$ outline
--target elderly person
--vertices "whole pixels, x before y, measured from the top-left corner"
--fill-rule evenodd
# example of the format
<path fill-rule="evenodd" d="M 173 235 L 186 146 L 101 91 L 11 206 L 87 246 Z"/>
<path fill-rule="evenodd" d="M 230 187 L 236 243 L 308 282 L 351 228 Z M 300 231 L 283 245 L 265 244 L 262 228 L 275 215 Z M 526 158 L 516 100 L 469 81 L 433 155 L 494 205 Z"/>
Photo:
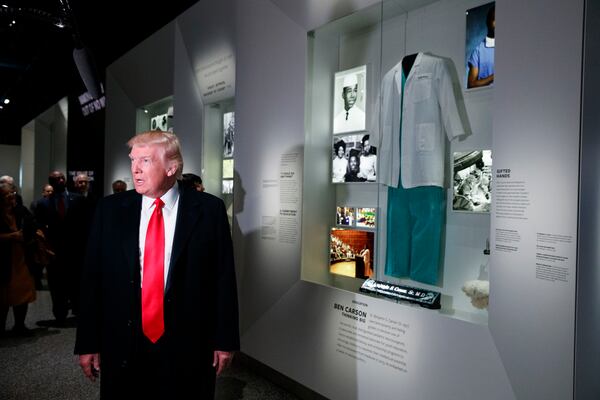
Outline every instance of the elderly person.
<path fill-rule="evenodd" d="M 84 375 L 94 381 L 100 374 L 101 399 L 129 398 L 176 399 L 187 398 L 192 392 L 196 398 L 214 398 L 215 379 L 230 362 L 234 351 L 239 349 L 238 311 L 236 283 L 231 236 L 224 203 L 214 196 L 179 184 L 177 180 L 182 175 L 183 163 L 178 137 L 169 132 L 151 131 L 134 136 L 128 143 L 134 190 L 107 196 L 100 201 L 90 236 L 82 282 L 82 294 L 75 349 Z"/>
<path fill-rule="evenodd" d="M 6 323 L 9 307 L 13 308 L 15 323 L 12 332 L 18 335 L 27 334 L 28 330 L 25 325 L 25 319 L 28 308 L 28 304 L 36 300 L 35 282 L 26 262 L 26 244 L 32 239 L 34 232 L 33 218 L 26 208 L 17 204 L 16 195 L 13 186 L 4 182 L 0 187 L 0 329 L 0 335 L 5 333 Z"/>

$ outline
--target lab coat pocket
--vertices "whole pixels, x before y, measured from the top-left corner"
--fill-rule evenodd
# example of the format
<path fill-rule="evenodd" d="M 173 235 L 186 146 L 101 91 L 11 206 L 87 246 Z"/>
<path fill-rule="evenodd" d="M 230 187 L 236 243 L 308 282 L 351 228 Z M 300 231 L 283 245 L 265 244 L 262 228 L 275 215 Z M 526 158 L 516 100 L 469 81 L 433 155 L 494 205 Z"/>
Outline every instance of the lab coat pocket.
<path fill-rule="evenodd" d="M 436 123 L 423 123 L 417 125 L 416 146 L 417 152 L 429 152 L 434 150 L 435 146 L 435 133 Z"/>
<path fill-rule="evenodd" d="M 431 74 L 420 74 L 414 77 L 413 86 L 413 94 L 412 99 L 414 103 L 424 101 L 430 98 L 431 94 Z"/>

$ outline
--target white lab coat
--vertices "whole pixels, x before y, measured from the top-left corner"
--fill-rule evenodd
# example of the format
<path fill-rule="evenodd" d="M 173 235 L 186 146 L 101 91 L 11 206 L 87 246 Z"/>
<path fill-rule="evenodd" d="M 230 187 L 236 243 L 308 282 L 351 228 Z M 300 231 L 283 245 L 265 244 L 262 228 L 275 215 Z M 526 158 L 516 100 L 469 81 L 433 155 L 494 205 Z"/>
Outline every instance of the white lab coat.
<path fill-rule="evenodd" d="M 402 84 L 402 66 L 401 62 L 386 73 L 382 81 L 382 129 L 379 148 L 379 181 L 389 186 L 398 187 L 400 169 L 402 186 L 406 189 L 421 186 L 435 186 L 444 187 L 445 134 L 451 140 L 466 133 L 459 115 L 450 72 L 446 59 L 419 52 L 405 83 L 402 121 L 400 121 L 400 108 Z"/>

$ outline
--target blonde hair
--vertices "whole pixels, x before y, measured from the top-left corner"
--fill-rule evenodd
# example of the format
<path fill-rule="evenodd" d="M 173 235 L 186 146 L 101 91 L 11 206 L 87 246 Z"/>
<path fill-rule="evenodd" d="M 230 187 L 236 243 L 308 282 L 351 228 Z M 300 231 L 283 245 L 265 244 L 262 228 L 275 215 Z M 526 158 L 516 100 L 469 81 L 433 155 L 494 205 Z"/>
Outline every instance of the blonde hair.
<path fill-rule="evenodd" d="M 164 150 L 164 155 L 168 161 L 173 161 L 177 163 L 177 170 L 176 175 L 177 179 L 181 179 L 183 167 L 183 159 L 181 153 L 181 148 L 179 140 L 175 134 L 168 132 L 155 130 L 157 131 L 149 131 L 137 134 L 130 139 L 127 143 L 130 149 L 136 146 L 141 146 L 160 145 Z"/>

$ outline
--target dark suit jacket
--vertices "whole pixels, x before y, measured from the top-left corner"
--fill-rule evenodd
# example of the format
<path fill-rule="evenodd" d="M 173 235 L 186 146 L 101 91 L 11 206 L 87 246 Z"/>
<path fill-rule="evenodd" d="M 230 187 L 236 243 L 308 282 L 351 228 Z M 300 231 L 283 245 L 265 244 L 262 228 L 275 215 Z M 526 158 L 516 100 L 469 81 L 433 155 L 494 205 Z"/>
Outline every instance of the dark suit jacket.
<path fill-rule="evenodd" d="M 170 267 L 164 294 L 165 333 L 159 341 L 165 359 L 164 380 L 175 389 L 183 391 L 186 387 L 198 392 L 200 378 L 208 376 L 208 384 L 214 385 L 213 350 L 233 351 L 239 349 L 238 304 L 231 235 L 224 204 L 221 200 L 209 194 L 181 188 Z M 141 328 L 140 295 L 139 230 L 142 196 L 132 190 L 106 197 L 99 202 L 88 243 L 88 248 L 82 282 L 81 303 L 75 349 L 76 354 L 101 353 L 101 382 L 103 397 L 114 398 L 110 394 L 126 383 L 129 368 L 135 363 L 136 340 Z"/>
<path fill-rule="evenodd" d="M 62 258 L 63 254 L 67 252 L 70 241 L 75 237 L 79 237 L 82 233 L 77 232 L 76 226 L 82 215 L 82 210 L 81 206 L 83 197 L 80 194 L 71 192 L 65 192 L 65 218 L 61 219 L 57 211 L 57 195 L 53 194 L 47 198 L 43 198 L 38 201 L 35 208 L 35 218 L 37 222 L 43 229 L 48 240 L 60 257 Z"/>

